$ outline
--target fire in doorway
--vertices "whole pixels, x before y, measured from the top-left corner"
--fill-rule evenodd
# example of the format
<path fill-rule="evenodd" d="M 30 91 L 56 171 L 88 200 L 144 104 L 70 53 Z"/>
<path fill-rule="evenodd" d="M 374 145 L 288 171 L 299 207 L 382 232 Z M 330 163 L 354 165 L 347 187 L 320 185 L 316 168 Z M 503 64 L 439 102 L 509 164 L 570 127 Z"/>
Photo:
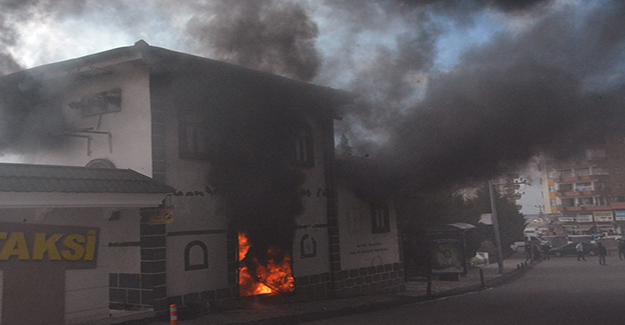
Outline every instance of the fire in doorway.
<path fill-rule="evenodd" d="M 239 248 L 239 284 L 241 296 L 270 295 L 275 295 L 294 292 L 294 279 L 292 275 L 292 261 L 289 253 L 284 250 L 277 247 L 270 247 L 266 253 L 267 259 L 265 263 L 261 263 L 257 258 L 249 258 L 247 254 L 251 246 L 246 235 L 240 232 L 238 236 Z"/>

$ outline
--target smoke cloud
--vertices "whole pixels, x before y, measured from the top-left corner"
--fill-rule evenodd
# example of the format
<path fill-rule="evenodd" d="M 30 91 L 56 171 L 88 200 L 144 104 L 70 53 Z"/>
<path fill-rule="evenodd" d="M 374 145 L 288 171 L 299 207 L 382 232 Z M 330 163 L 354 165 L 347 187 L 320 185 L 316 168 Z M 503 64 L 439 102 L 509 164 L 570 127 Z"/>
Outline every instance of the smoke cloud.
<path fill-rule="evenodd" d="M 546 151 L 563 158 L 581 148 L 622 129 L 625 74 L 625 3 L 615 0 L 601 0 L 589 2 L 558 0 L 498 0 L 292 1 L 127 1 L 106 10 L 98 1 L 4 1 L 0 3 L 0 74 L 20 69 L 20 61 L 13 56 L 24 37 L 21 27 L 28 22 L 51 21 L 59 24 L 70 18 L 92 23 L 96 13 L 109 14 L 107 21 L 119 21 L 135 39 L 146 38 L 149 43 L 166 47 L 183 44 L 178 50 L 202 55 L 327 86 L 346 89 L 362 95 L 357 103 L 343 111 L 343 120 L 336 123 L 336 134 L 346 134 L 358 155 L 369 158 L 342 162 L 339 168 L 345 178 L 356 179 L 378 175 L 381 180 L 366 185 L 420 190 L 485 179 L 521 167 L 536 154 Z M 1 108 L 4 125 L 0 125 L 0 142 L 10 147 L 24 134 L 35 134 L 26 123 L 32 116 Z M 233 183 L 263 184 L 262 173 L 276 174 L 250 166 L 242 166 Z M 165 45 L 144 35 L 160 22 L 172 33 L 162 35 Z M 47 117 L 36 120 L 52 129 L 63 121 Z M 273 184 L 272 188 L 297 188 L 290 183 L 295 177 Z M 229 188 L 226 180 L 215 174 L 211 181 Z M 446 59 L 448 52 L 461 52 L 457 61 Z M 288 215 L 298 215 L 297 203 L 292 204 Z M 282 168 L 274 164 L 272 172 Z M 278 112 L 271 117 L 280 120 Z"/>
<path fill-rule="evenodd" d="M 431 68 L 432 57 L 420 53 L 436 55 L 430 38 L 438 35 L 421 23 L 423 37 L 418 46 L 405 46 L 399 42 L 391 60 L 377 59 L 370 69 L 359 74 L 375 76 L 379 78 L 360 78 L 350 86 L 364 95 L 363 103 L 345 114 L 348 123 L 340 126 L 341 134 L 346 132 L 362 155 L 368 155 L 394 173 L 378 173 L 390 190 L 399 188 L 417 190 L 432 189 L 460 183 L 482 180 L 522 167 L 532 156 L 547 151 L 562 159 L 587 145 L 592 145 L 606 136 L 622 129 L 617 117 L 623 115 L 622 91 L 624 82 L 625 34 L 624 6 L 621 2 L 609 1 L 593 7 L 581 8 L 571 5 L 553 5 L 546 11 L 548 2 L 537 2 L 532 6 L 512 6 L 510 2 L 486 2 L 506 12 L 533 16 L 533 23 L 511 31 L 505 31 L 488 43 L 467 52 L 451 71 L 438 72 Z M 397 59 L 402 55 L 410 57 L 423 65 L 412 66 Z M 363 134 L 374 140 L 360 143 Z M 419 81 L 426 84 L 420 90 Z"/>
<path fill-rule="evenodd" d="M 210 118 L 218 120 L 217 127 L 221 130 L 219 139 L 216 143 L 216 151 L 221 153 L 213 159 L 208 183 L 222 194 L 222 199 L 229 209 L 235 229 L 246 234 L 251 246 L 247 254 L 248 259 L 256 259 L 263 265 L 267 264 L 267 251 L 274 246 L 283 250 L 273 252 L 283 254 L 290 252 L 295 228 L 295 218 L 304 211 L 299 192 L 306 178 L 304 173 L 293 165 L 293 151 L 297 130 L 297 121 L 302 120 L 299 112 L 283 107 L 275 108 L 270 105 L 257 109 L 225 110 L 219 113 L 214 112 Z M 249 103 L 252 108 L 260 103 Z M 273 257 L 285 258 L 284 255 Z"/>
<path fill-rule="evenodd" d="M 193 43 L 201 49 L 214 53 L 216 57 L 233 63 L 260 70 L 273 72 L 294 78 L 307 81 L 311 80 L 316 76 L 321 64 L 321 58 L 315 47 L 315 40 L 318 35 L 318 28 L 301 5 L 294 2 L 266 0 L 243 0 L 228 2 L 215 2 L 201 8 L 209 13 L 194 16 L 187 25 L 187 31 Z"/>

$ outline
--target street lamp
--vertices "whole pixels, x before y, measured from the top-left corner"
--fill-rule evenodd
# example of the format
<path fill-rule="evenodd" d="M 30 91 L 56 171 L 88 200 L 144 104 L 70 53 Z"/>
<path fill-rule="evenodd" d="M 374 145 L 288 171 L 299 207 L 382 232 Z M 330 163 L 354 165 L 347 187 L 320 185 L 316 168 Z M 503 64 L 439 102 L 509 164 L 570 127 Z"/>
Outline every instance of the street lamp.
<path fill-rule="evenodd" d="M 499 274 L 503 274 L 503 259 L 498 221 L 496 208 L 495 197 L 492 183 L 489 179 L 488 183 L 491 205 L 491 215 L 494 233 L 495 235 L 495 243 L 497 251 L 498 268 Z"/>
<path fill-rule="evenodd" d="M 491 209 L 492 221 L 495 238 L 495 243 L 497 251 L 498 268 L 499 274 L 503 274 L 503 259 L 500 234 L 496 207 L 496 203 L 494 191 L 492 181 L 488 181 L 489 190 L 491 205 Z M 520 187 L 520 185 L 528 185 L 526 180 L 520 179 L 522 180 L 513 182 Z"/>

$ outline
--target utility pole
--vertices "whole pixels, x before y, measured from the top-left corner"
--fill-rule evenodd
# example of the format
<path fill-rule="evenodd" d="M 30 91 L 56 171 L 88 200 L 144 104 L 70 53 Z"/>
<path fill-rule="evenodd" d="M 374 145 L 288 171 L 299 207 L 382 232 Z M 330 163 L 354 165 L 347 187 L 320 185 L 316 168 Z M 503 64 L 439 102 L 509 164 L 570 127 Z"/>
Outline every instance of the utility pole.
<path fill-rule="evenodd" d="M 503 257 L 502 252 L 500 235 L 496 208 L 495 197 L 492 183 L 489 179 L 488 183 L 491 205 L 491 214 L 493 227 L 495 238 L 495 243 L 497 251 L 498 268 L 499 274 L 503 274 Z"/>

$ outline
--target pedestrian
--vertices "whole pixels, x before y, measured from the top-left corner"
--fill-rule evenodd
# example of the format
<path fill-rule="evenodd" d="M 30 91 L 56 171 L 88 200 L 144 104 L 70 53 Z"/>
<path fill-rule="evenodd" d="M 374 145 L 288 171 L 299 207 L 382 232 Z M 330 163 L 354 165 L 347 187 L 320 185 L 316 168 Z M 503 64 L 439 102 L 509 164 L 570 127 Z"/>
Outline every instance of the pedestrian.
<path fill-rule="evenodd" d="M 619 259 L 622 260 L 625 256 L 625 242 L 622 238 L 618 240 L 618 247 Z"/>
<path fill-rule="evenodd" d="M 540 249 L 538 245 L 539 244 L 534 244 L 533 247 L 533 252 L 534 260 L 536 261 L 540 261 Z"/>
<path fill-rule="evenodd" d="M 551 247 L 550 243 L 545 243 L 542 245 L 543 255 L 543 259 L 545 260 L 549 260 L 550 258 L 550 251 Z"/>
<path fill-rule="evenodd" d="M 598 248 L 599 264 L 603 266 L 607 266 L 606 260 L 607 250 L 602 244 L 603 243 L 599 242 L 597 244 Z"/>
<path fill-rule="evenodd" d="M 583 260 L 586 261 L 584 255 L 584 246 L 582 242 L 580 242 L 575 246 L 578 255 L 577 257 L 577 261 Z"/>

